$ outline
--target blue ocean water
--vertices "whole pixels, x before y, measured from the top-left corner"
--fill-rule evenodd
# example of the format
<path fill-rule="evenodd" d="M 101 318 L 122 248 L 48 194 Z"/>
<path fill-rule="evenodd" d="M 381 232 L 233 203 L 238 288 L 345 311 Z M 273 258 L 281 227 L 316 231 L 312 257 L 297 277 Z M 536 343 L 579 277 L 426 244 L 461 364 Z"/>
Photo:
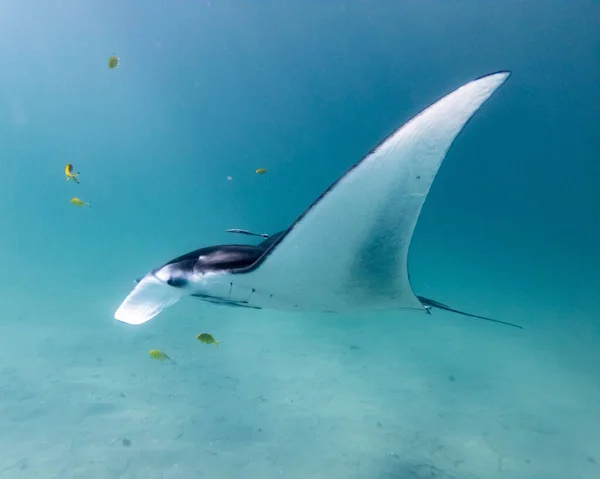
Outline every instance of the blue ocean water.
<path fill-rule="evenodd" d="M 600 262 L 600 162 L 600 4 L 596 1 L 494 2 L 409 0 L 401 2 L 334 1 L 330 2 L 153 1 L 3 1 L 0 5 L 0 118 L 2 157 L 0 164 L 0 312 L 0 478 L 431 478 L 592 479 L 600 477 L 600 282 L 597 272 Z M 506 68 L 513 76 L 479 111 L 452 146 L 428 197 L 411 246 L 411 278 L 416 292 L 463 309 L 524 325 L 523 332 L 444 313 L 330 316 L 230 309 L 191 300 L 178 304 L 138 328 L 115 322 L 113 314 L 140 274 L 198 247 L 234 241 L 226 228 L 243 228 L 271 233 L 285 228 L 353 163 L 423 108 L 471 79 Z M 194 335 L 206 331 L 224 342 L 218 349 L 198 343 Z M 64 167 L 71 162 L 80 173 L 80 184 L 65 182 Z M 149 349 L 162 349 L 175 360 L 161 363 L 148 358 Z M 79 209 L 69 202 L 75 195 L 93 206 Z M 106 67 L 109 55 L 121 58 L 118 70 Z"/>

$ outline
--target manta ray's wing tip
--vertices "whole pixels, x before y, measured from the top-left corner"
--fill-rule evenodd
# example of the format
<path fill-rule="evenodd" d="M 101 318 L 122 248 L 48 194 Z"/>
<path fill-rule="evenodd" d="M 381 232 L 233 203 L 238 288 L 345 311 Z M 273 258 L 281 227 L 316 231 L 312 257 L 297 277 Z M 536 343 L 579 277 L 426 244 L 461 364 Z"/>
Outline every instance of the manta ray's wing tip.
<path fill-rule="evenodd" d="M 511 76 L 512 72 L 509 70 L 499 70 L 497 71 L 485 74 L 473 80 L 474 81 L 482 80 L 483 79 L 495 77 L 503 83 L 507 79 Z"/>
<path fill-rule="evenodd" d="M 507 78 L 513 73 L 511 71 L 506 69 L 507 70 L 500 70 L 483 75 L 483 77 L 492 76 L 496 75 L 503 76 Z"/>
<path fill-rule="evenodd" d="M 467 89 L 471 88 L 475 85 L 485 85 L 485 88 L 488 89 L 488 97 L 496 90 L 505 83 L 510 76 L 511 72 L 507 70 L 499 70 L 499 71 L 483 75 L 465 84 L 464 84 L 462 88 Z"/>

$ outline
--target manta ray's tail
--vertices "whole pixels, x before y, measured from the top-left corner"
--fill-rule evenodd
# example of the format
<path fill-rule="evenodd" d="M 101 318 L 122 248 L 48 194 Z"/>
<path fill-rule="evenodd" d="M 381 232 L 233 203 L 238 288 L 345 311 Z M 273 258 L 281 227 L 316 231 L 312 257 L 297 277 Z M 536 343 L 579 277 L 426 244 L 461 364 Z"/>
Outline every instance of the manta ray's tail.
<path fill-rule="evenodd" d="M 426 308 L 428 313 L 430 314 L 429 308 L 435 308 L 451 312 L 469 317 L 480 319 L 510 326 L 515 327 L 520 329 L 524 329 L 522 326 L 512 323 L 502 321 L 469 313 L 457 310 L 448 306 L 448 305 L 426 298 L 422 296 L 416 296 L 419 300 Z"/>

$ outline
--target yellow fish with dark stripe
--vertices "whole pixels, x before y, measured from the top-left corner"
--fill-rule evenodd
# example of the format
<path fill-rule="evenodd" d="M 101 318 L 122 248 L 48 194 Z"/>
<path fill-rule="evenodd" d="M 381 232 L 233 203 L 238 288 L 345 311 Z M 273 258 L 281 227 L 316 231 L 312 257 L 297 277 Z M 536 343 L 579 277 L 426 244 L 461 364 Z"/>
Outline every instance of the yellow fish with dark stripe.
<path fill-rule="evenodd" d="M 120 60 L 117 56 L 113 54 L 113 55 L 109 57 L 108 63 L 108 67 L 111 69 L 118 68 L 119 66 Z"/>
<path fill-rule="evenodd" d="M 91 203 L 92 202 L 88 201 L 85 202 L 80 199 L 76 197 L 75 197 L 70 200 L 72 204 L 76 205 L 74 206 L 82 207 L 84 206 L 91 207 Z"/>
<path fill-rule="evenodd" d="M 222 341 L 216 341 L 212 335 L 208 333 L 203 333 L 196 336 L 196 338 L 201 342 L 205 344 L 214 344 L 218 348 Z"/>
<path fill-rule="evenodd" d="M 77 183 L 79 183 L 77 177 L 79 174 L 79 172 L 75 173 L 73 171 L 73 165 L 71 164 L 67 164 L 65 168 L 66 180 L 68 182 L 71 178 L 72 179 Z"/>
<path fill-rule="evenodd" d="M 171 360 L 171 358 L 164 352 L 160 350 L 150 350 L 149 352 L 149 356 L 153 359 L 159 360 L 160 361 Z"/>

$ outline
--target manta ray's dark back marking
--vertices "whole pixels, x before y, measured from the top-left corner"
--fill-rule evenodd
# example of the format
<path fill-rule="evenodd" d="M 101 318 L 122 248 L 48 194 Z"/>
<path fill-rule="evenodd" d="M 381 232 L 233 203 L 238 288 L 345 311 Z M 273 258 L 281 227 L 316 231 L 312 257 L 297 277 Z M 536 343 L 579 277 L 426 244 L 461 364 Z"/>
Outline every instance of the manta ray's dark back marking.
<path fill-rule="evenodd" d="M 431 107 L 439 101 L 457 90 L 454 90 L 442 96 L 428 106 L 401 126 L 395 129 L 389 134 L 356 163 L 347 169 L 345 173 L 342 175 L 332 184 L 294 221 L 288 229 L 284 231 L 262 255 L 252 264 L 246 267 L 231 271 L 232 274 L 243 274 L 251 272 L 259 268 L 275 249 L 304 217 L 331 191 L 349 174 L 355 169 L 372 156 L 373 153 L 389 139 L 393 136 L 396 131 L 411 122 L 415 121 Z M 467 83 L 470 84 L 481 79 L 503 73 L 511 73 L 507 70 L 500 70 L 495 72 L 481 76 Z M 465 123 L 457 136 L 458 137 L 475 115 L 474 113 Z M 272 240 L 271 237 L 266 241 Z"/>
<path fill-rule="evenodd" d="M 176 258 L 162 266 L 178 264 L 182 270 L 193 270 L 199 272 L 209 272 L 228 271 L 245 267 L 254 263 L 265 250 L 263 247 L 250 245 L 219 245 L 199 249 Z"/>
<path fill-rule="evenodd" d="M 285 232 L 281 231 L 272 235 L 257 245 L 219 245 L 201 248 L 185 254 L 171 260 L 161 267 L 177 264 L 181 270 L 197 270 L 203 272 L 212 272 L 238 270 L 251 265 Z M 182 281 L 178 284 L 178 280 L 173 279 L 169 284 L 176 287 L 184 285 Z"/>

